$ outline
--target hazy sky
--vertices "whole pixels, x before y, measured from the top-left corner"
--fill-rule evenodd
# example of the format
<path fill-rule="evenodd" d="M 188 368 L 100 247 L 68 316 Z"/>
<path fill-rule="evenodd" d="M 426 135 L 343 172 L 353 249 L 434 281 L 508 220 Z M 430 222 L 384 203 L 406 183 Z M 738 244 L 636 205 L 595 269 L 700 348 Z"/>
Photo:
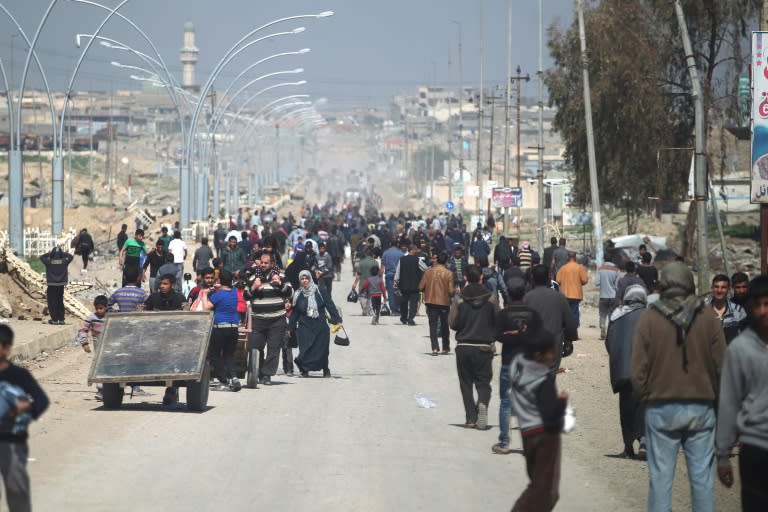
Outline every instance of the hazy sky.
<path fill-rule="evenodd" d="M 281 0 L 131 0 L 119 11 L 140 26 L 155 44 L 172 72 L 180 79 L 179 49 L 182 45 L 183 26 L 186 21 L 194 22 L 199 56 L 196 81 L 202 83 L 224 53 L 249 31 L 276 18 L 332 10 L 336 13 L 331 18 L 288 21 L 262 31 L 259 36 L 304 26 L 305 32 L 264 41 L 245 51 L 220 74 L 216 88 L 221 90 L 248 64 L 275 53 L 311 48 L 310 54 L 277 58 L 253 70 L 247 77 L 254 78 L 264 73 L 303 67 L 306 87 L 279 89 L 281 95 L 307 92 L 314 97 L 327 97 L 330 106 L 383 105 L 397 92 L 415 93 L 417 85 L 435 83 L 455 88 L 458 80 L 458 27 L 452 20 L 461 21 L 463 45 L 463 74 L 465 86 L 479 83 L 480 0 Z M 69 0 L 58 0 L 43 30 L 37 47 L 52 88 L 64 90 L 80 52 L 75 45 L 75 33 L 93 33 L 108 11 Z M 76 81 L 76 89 L 138 88 L 138 83 L 129 78 L 131 72 L 111 66 L 110 61 L 144 66 L 127 52 L 93 46 Z M 503 83 L 506 70 L 506 48 L 507 0 L 483 0 L 486 85 Z M 513 0 L 513 69 L 518 65 L 534 77 L 537 66 L 537 0 Z M 5 15 L 0 11 L 0 59 L 18 89 L 25 44 Z M 50 0 L 1 0 L 31 39 Z M 114 17 L 100 34 L 123 42 L 148 54 L 152 50 L 128 24 Z M 543 0 L 545 27 L 558 18 L 561 26 L 573 21 L 575 0 Z M 525 96 L 536 96 L 537 84 L 534 79 L 522 89 Z M 28 79 L 31 86 L 40 86 L 39 74 L 33 69 Z M 299 75 L 288 75 L 279 81 L 296 81 Z M 117 0 L 99 0 L 107 6 L 116 6 Z M 545 46 L 545 67 L 551 65 Z"/>

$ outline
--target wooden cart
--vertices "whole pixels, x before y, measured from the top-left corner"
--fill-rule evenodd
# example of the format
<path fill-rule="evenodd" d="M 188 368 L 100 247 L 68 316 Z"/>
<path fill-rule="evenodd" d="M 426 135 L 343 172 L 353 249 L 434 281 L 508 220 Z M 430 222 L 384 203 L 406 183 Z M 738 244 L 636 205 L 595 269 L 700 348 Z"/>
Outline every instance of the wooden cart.
<path fill-rule="evenodd" d="M 169 312 L 156 312 L 114 313 L 107 316 L 102 336 L 94 356 L 87 383 L 101 383 L 104 408 L 115 409 L 122 407 L 125 385 L 187 387 L 187 409 L 202 412 L 206 407 L 209 393 L 210 367 L 208 360 L 208 349 L 213 317 L 212 312 L 167 311 Z"/>

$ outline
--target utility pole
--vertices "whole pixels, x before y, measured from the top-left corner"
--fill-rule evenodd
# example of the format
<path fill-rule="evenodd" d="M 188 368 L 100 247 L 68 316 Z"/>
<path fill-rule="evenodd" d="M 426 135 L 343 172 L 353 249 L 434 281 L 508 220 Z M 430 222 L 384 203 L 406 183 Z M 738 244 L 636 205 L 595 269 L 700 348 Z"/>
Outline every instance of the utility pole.
<path fill-rule="evenodd" d="M 700 81 L 683 11 L 680 1 L 675 0 L 675 8 L 679 25 L 689 73 L 692 84 L 692 94 L 694 102 L 695 123 L 694 128 L 695 135 L 694 182 L 694 201 L 696 206 L 697 222 L 697 256 L 696 260 L 698 281 L 698 292 L 701 293 L 708 288 L 708 246 L 706 229 L 707 203 L 707 192 L 708 186 L 705 147 L 704 99 Z"/>
<path fill-rule="evenodd" d="M 581 61 L 584 87 L 585 119 L 587 134 L 587 142 L 592 210 L 592 219 L 596 248 L 596 263 L 599 267 L 603 262 L 603 246 L 602 235 L 601 212 L 597 179 L 596 163 L 591 106 L 591 97 L 588 67 L 588 62 L 582 0 L 577 0 L 581 53 Z"/>
<path fill-rule="evenodd" d="M 452 150 L 452 138 L 454 131 L 454 127 L 455 127 L 452 114 L 452 101 L 449 97 L 448 102 L 448 122 L 446 125 L 448 132 L 447 142 L 448 158 L 448 167 L 447 171 L 448 175 L 448 200 L 452 202 L 453 196 L 453 190 Z M 451 53 L 449 47 L 448 58 L 448 83 L 451 79 Z"/>
<path fill-rule="evenodd" d="M 510 152 L 509 148 L 510 122 L 510 107 L 511 85 L 512 63 L 512 0 L 507 0 L 507 62 L 505 90 L 505 121 L 504 142 L 503 185 L 506 189 L 509 185 L 509 170 Z M 508 224 L 509 208 L 503 208 L 502 223 L 502 234 L 507 236 Z"/>
<path fill-rule="evenodd" d="M 539 113 L 539 129 L 537 149 L 538 153 L 538 173 L 537 177 L 538 185 L 538 217 L 537 242 L 539 250 L 543 251 L 544 245 L 544 185 L 543 181 L 544 149 L 543 114 L 544 102 L 543 61 L 543 0 L 538 0 L 538 24 L 539 28 L 538 55 L 538 67 L 537 74 L 539 82 L 539 99 L 538 103 Z"/>
<path fill-rule="evenodd" d="M 459 65 L 458 74 L 458 97 L 459 109 L 458 120 L 459 152 L 459 161 L 458 165 L 459 173 L 459 179 L 462 183 L 463 188 L 464 154 L 463 125 L 463 100 L 464 96 L 463 85 L 463 67 L 462 44 L 462 27 L 460 21 L 452 21 L 458 26 L 458 61 Z"/>
<path fill-rule="evenodd" d="M 530 81 L 530 74 L 522 75 L 520 66 L 517 66 L 515 76 L 510 77 L 510 83 L 515 80 L 516 84 L 516 187 L 521 190 L 521 81 Z M 519 238 L 520 232 L 520 207 L 518 207 L 517 212 L 518 223 L 517 224 L 517 233 Z M 504 186 L 507 187 L 509 186 L 508 174 L 506 172 Z M 506 223 L 506 215 L 505 220 Z"/>
<path fill-rule="evenodd" d="M 477 146 L 476 150 L 477 156 L 476 183 L 478 188 L 477 207 L 478 216 L 482 215 L 482 200 L 481 171 L 481 137 L 483 125 L 483 111 L 484 97 L 483 93 L 484 81 L 484 42 L 483 19 L 483 0 L 479 0 L 479 7 L 480 41 L 479 56 L 480 64 L 479 87 L 478 116 L 478 123 Z"/>

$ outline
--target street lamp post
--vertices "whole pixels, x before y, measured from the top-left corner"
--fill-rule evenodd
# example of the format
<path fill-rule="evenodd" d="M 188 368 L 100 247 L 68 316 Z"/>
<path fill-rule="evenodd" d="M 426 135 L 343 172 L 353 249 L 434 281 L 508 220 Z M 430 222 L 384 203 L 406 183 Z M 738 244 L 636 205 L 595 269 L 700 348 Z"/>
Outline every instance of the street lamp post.
<path fill-rule="evenodd" d="M 325 11 L 318 14 L 300 15 L 276 19 L 249 32 L 239 40 L 226 52 L 224 56 L 216 65 L 201 90 L 201 97 L 191 117 L 186 154 L 183 158 L 183 164 L 189 165 L 192 159 L 191 149 L 194 135 L 197 127 L 197 123 L 204 101 L 211 89 L 215 80 L 222 69 L 240 52 L 252 45 L 262 40 L 284 34 L 298 33 L 304 29 L 279 33 L 256 39 L 240 47 L 246 40 L 263 29 L 284 21 L 305 18 L 322 18 L 333 15 L 333 11 Z M 190 202 L 188 180 L 188 169 L 182 169 L 181 176 L 181 190 L 180 223 L 183 228 L 189 224 L 190 216 L 189 206 Z"/>

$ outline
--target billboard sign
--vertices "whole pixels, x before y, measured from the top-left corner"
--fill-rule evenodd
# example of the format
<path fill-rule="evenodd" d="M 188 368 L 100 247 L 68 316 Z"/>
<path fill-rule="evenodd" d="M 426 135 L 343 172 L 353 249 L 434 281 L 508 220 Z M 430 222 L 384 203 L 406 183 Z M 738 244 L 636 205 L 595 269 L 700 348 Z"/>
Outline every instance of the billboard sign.
<path fill-rule="evenodd" d="M 497 187 L 492 189 L 492 206 L 496 208 L 522 208 L 523 202 L 522 188 L 518 187 Z"/>
<path fill-rule="evenodd" d="M 751 163 L 751 203 L 768 203 L 768 57 L 766 53 L 768 42 L 768 32 L 752 32 L 752 90 L 751 113 L 752 120 Z"/>

